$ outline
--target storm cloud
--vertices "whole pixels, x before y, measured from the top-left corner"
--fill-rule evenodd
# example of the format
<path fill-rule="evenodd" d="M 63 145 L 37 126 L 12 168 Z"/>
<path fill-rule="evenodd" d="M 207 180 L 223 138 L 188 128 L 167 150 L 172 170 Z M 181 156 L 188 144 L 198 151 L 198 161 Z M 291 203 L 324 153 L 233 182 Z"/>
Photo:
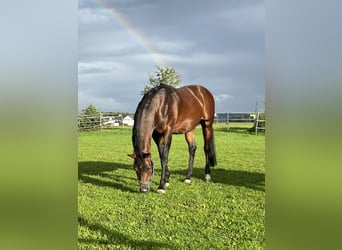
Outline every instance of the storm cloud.
<path fill-rule="evenodd" d="M 203 1 L 148 1 L 138 0 L 130 1 L 114 0 L 108 1 L 92 0 L 79 0 L 79 95 L 78 99 L 79 111 L 90 104 L 95 105 L 100 111 L 113 111 L 134 112 L 137 105 L 141 98 L 140 92 L 148 82 L 148 74 L 154 74 L 157 66 L 173 67 L 181 75 L 182 85 L 195 84 L 200 84 L 208 88 L 215 96 L 217 112 L 231 112 L 254 111 L 256 102 L 263 103 L 265 94 L 264 71 L 264 1 Z"/>

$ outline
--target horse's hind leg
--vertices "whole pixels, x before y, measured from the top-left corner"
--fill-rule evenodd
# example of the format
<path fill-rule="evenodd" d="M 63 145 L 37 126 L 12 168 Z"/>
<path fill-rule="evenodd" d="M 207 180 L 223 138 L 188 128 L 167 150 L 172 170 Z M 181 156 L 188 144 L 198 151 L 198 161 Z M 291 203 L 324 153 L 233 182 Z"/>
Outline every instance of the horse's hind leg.
<path fill-rule="evenodd" d="M 186 177 L 184 181 L 186 183 L 191 183 L 191 176 L 193 171 L 193 167 L 194 159 L 196 148 L 195 140 L 194 131 L 190 131 L 185 134 L 185 138 L 188 144 L 189 156 L 188 171 Z"/>
<path fill-rule="evenodd" d="M 202 128 L 203 132 L 204 142 L 204 149 L 206 161 L 205 170 L 205 179 L 208 183 L 211 179 L 210 172 L 210 166 L 212 166 L 216 165 L 216 157 L 214 144 L 213 137 L 213 133 L 212 122 L 202 120 L 201 123 Z"/>

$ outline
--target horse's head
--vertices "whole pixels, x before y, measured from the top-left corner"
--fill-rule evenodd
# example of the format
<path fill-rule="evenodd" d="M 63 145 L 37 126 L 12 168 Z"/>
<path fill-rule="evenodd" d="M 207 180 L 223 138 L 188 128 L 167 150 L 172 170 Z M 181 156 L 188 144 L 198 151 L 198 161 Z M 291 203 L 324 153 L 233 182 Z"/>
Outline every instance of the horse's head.
<path fill-rule="evenodd" d="M 136 154 L 137 153 L 127 155 L 134 159 L 133 168 L 136 172 L 139 184 L 140 184 L 140 192 L 145 193 L 149 192 L 150 188 L 150 183 L 152 182 L 152 178 L 154 173 L 154 164 L 152 160 L 151 155 L 150 153 L 145 153 L 145 152 L 140 155 Z"/>

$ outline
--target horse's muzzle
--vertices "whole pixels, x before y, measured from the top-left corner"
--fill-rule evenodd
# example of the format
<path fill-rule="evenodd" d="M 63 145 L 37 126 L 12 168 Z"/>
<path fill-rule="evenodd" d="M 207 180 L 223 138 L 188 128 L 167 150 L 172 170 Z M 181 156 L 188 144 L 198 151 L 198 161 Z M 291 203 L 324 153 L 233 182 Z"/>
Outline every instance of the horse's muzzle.
<path fill-rule="evenodd" d="M 154 174 L 154 169 L 152 166 L 152 174 L 151 179 L 146 181 L 138 180 L 138 182 L 140 185 L 140 192 L 143 193 L 148 193 L 150 190 L 150 184 L 152 183 L 152 179 Z"/>
<path fill-rule="evenodd" d="M 140 185 L 140 192 L 143 193 L 148 193 L 150 190 L 150 186 L 147 184 L 144 184 Z"/>

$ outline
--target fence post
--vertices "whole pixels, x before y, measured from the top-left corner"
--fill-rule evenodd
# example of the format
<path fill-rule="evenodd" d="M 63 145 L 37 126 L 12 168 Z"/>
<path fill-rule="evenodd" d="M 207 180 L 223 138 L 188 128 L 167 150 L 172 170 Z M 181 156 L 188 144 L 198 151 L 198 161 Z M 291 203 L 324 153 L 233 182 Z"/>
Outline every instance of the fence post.
<path fill-rule="evenodd" d="M 102 125 L 103 117 L 103 113 L 101 112 L 99 113 L 100 125 L 100 130 L 102 130 Z"/>
<path fill-rule="evenodd" d="M 257 136 L 258 125 L 259 113 L 257 110 L 256 114 L 255 123 L 255 133 Z"/>
<path fill-rule="evenodd" d="M 230 115 L 229 117 L 229 112 L 227 112 L 227 128 L 229 131 L 229 121 Z"/>
<path fill-rule="evenodd" d="M 259 110 L 256 114 L 255 130 L 255 134 L 257 134 L 258 130 L 264 130 L 265 132 L 266 128 L 265 129 L 266 125 L 265 123 L 264 126 L 263 127 L 259 127 L 259 123 L 262 122 L 260 123 L 264 123 L 266 122 L 265 116 L 263 119 L 260 119 L 260 114 Z"/>

